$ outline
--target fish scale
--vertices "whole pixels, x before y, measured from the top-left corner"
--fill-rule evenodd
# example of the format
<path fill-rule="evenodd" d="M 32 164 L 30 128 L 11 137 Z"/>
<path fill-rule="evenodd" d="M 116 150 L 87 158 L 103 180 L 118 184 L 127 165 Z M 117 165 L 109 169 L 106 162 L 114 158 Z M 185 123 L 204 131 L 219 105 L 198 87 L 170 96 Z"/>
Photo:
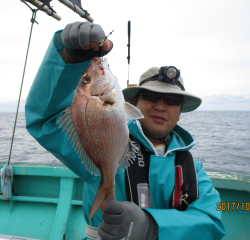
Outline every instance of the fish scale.
<path fill-rule="evenodd" d="M 97 140 L 99 146 L 100 143 L 100 148 L 106 149 L 108 153 L 114 153 L 110 156 L 100 156 L 100 154 L 96 154 L 96 151 L 95 151 L 88 155 L 93 159 L 101 158 L 109 162 L 122 156 L 118 151 L 120 145 L 126 146 L 128 137 L 128 133 L 125 128 L 124 131 L 121 131 L 126 122 L 126 117 L 122 111 L 118 108 L 114 107 L 107 111 L 106 109 L 102 107 L 97 108 L 99 104 L 89 100 L 88 107 L 94 109 L 93 114 L 93 119 L 97 119 L 97 121 L 89 122 L 88 127 L 89 132 L 93 132 L 95 137 L 92 143 L 94 147 Z M 84 148 L 87 149 L 88 147 L 83 143 Z M 122 137 L 121 132 L 126 133 Z M 97 128 L 97 132 L 93 131 Z M 87 111 L 92 113 L 91 110 Z M 107 159 L 107 157 L 110 158 L 111 159 Z"/>

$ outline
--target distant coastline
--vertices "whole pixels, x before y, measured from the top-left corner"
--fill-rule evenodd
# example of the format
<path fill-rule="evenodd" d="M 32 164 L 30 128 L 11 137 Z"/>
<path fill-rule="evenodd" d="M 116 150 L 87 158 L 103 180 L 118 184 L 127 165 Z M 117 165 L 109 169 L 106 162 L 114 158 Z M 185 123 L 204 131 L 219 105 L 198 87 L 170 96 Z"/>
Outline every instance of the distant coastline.
<path fill-rule="evenodd" d="M 18 100 L 13 100 L 15 101 L 1 102 L 0 103 L 0 113 L 3 112 L 16 112 L 17 108 Z M 24 112 L 25 110 L 25 103 L 26 99 L 21 99 L 20 102 L 19 108 L 19 112 Z"/>
<path fill-rule="evenodd" d="M 215 95 L 213 96 L 204 97 L 202 98 L 202 102 L 201 106 L 195 111 L 250 111 L 250 95 L 245 96 L 241 96 L 219 95 Z M 13 100 L 15 101 L 0 102 L 0 112 L 16 112 L 18 100 Z M 19 107 L 19 112 L 24 112 L 25 110 L 25 99 L 21 99 Z"/>

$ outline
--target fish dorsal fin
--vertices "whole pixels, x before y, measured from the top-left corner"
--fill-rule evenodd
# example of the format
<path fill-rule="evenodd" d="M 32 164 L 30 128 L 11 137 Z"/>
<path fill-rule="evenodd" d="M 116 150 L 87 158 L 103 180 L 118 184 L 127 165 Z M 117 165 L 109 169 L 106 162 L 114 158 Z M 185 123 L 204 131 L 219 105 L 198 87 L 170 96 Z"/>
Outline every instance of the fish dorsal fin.
<path fill-rule="evenodd" d="M 138 108 L 133 105 L 129 103 L 125 102 L 125 107 L 124 107 L 127 117 L 128 120 L 135 119 L 139 119 L 144 118 L 143 114 L 141 112 Z"/>
<path fill-rule="evenodd" d="M 85 168 L 92 174 L 94 174 L 96 176 L 100 176 L 100 171 L 85 151 L 80 140 L 74 125 L 72 115 L 71 107 L 68 107 L 63 111 L 64 113 L 62 117 L 57 121 L 57 125 L 59 122 L 60 124 L 59 128 L 63 128 L 63 131 L 66 130 L 66 136 L 68 135 L 71 140 L 72 147 L 75 147 L 75 150 L 80 158 L 81 158 L 81 162 L 84 163 Z"/>
<path fill-rule="evenodd" d="M 129 138 L 128 145 L 126 155 L 125 155 L 118 168 L 117 171 L 118 175 L 121 171 L 123 171 L 132 164 L 135 160 L 136 156 L 136 152 L 139 151 L 137 147 L 131 143 L 131 141 Z"/>

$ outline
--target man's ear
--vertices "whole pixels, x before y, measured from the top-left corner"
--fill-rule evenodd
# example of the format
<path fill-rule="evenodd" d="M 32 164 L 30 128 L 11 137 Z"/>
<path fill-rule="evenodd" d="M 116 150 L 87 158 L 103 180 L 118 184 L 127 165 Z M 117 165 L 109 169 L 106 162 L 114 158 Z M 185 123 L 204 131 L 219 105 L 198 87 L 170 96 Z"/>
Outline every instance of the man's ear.
<path fill-rule="evenodd" d="M 178 122 L 180 119 L 180 117 L 183 105 L 181 105 L 180 112 L 178 118 Z"/>
<path fill-rule="evenodd" d="M 180 112 L 181 113 L 179 114 L 180 116 L 182 111 L 183 105 L 181 105 Z"/>
<path fill-rule="evenodd" d="M 136 106 L 138 101 L 138 98 L 134 97 L 133 97 L 131 101 L 132 105 Z"/>

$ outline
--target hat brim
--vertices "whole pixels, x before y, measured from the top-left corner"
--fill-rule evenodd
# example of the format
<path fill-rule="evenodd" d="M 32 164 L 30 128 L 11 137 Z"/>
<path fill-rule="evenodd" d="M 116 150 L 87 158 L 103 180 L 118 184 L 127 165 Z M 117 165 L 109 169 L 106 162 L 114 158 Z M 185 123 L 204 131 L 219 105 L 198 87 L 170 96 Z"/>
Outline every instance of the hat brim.
<path fill-rule="evenodd" d="M 158 82 L 152 81 L 154 82 L 149 82 L 145 84 L 142 86 L 129 87 L 122 90 L 126 102 L 132 103 L 131 102 L 132 98 L 141 90 L 145 89 L 150 91 L 163 93 L 176 94 L 180 95 L 184 97 L 184 103 L 182 109 L 182 113 L 193 111 L 199 107 L 202 101 L 200 98 L 192 94 L 185 91 L 182 91 L 177 85 L 169 84 L 171 83 Z"/>

